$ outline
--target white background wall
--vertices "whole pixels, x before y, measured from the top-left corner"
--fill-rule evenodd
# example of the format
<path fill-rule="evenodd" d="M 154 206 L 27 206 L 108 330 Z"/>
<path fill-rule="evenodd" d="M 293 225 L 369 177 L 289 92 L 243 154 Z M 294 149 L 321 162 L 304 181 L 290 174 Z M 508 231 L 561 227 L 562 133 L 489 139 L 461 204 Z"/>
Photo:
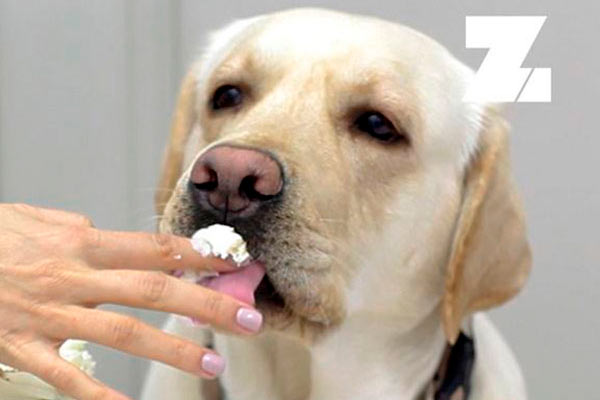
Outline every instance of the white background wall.
<path fill-rule="evenodd" d="M 464 15 L 548 15 L 548 19 L 525 65 L 553 68 L 553 102 L 549 104 L 510 105 L 507 111 L 513 126 L 512 144 L 515 173 L 526 204 L 535 264 L 532 276 L 525 292 L 509 305 L 491 313 L 523 364 L 532 399 L 598 398 L 597 387 L 600 319 L 596 306 L 600 303 L 599 241 L 600 203 L 599 161 L 600 133 L 596 127 L 600 89 L 598 45 L 600 7 L 596 1 L 444 1 L 291 1 L 257 0 L 250 2 L 127 0 L 50 1 L 0 0 L 0 201 L 30 203 L 78 211 L 91 216 L 100 228 L 154 230 L 152 199 L 161 150 L 166 138 L 170 114 L 181 75 L 197 51 L 206 32 L 237 18 L 299 5 L 315 5 L 380 16 L 410 25 L 436 38 L 467 63 L 476 68 L 485 52 L 464 49 Z M 93 347 L 99 366 L 98 377 L 136 398 L 146 363 L 110 350 Z M 158 324 L 162 317 L 155 313 L 119 309 Z"/>

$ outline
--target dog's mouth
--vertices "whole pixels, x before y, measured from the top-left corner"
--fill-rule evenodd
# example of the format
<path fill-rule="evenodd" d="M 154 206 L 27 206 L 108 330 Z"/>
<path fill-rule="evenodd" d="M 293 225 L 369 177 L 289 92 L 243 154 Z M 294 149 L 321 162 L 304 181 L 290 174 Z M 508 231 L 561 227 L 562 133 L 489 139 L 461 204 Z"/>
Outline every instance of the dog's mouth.
<path fill-rule="evenodd" d="M 265 274 L 258 286 L 255 292 L 255 302 L 257 307 L 262 310 L 275 311 L 282 311 L 287 307 L 284 299 L 276 289 L 270 279 L 268 274 Z"/>
<path fill-rule="evenodd" d="M 304 265 L 318 265 L 311 258 L 311 250 L 304 247 L 310 240 L 293 233 L 297 227 L 284 211 L 274 203 L 263 206 L 263 208 L 255 218 L 233 218 L 221 222 L 215 215 L 200 209 L 192 207 L 188 224 L 172 220 L 171 231 L 182 236 L 190 237 L 199 229 L 216 224 L 226 224 L 234 228 L 246 241 L 248 250 L 254 261 L 230 272 L 221 273 L 215 277 L 209 277 L 196 282 L 211 289 L 231 296 L 245 303 L 255 306 L 265 316 L 265 325 L 275 329 L 285 329 L 288 325 L 306 321 L 312 322 L 329 321 L 329 303 L 323 306 L 321 295 L 327 282 L 327 265 L 321 269 L 305 270 Z"/>
<path fill-rule="evenodd" d="M 249 304 L 255 304 L 258 309 L 269 313 L 282 312 L 285 308 L 286 303 L 283 296 L 276 290 L 262 262 L 252 261 L 238 270 L 221 273 L 216 276 L 209 276 L 198 281 L 198 284 L 219 292 L 227 294 Z"/>

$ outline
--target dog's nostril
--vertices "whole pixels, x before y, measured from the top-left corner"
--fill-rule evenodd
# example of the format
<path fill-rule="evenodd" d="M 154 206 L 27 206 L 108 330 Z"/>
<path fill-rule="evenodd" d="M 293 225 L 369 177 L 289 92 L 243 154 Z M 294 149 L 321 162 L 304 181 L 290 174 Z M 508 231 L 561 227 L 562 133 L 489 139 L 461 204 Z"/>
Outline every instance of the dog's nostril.
<path fill-rule="evenodd" d="M 239 194 L 251 200 L 265 201 L 274 198 L 277 194 L 263 194 L 256 190 L 256 185 L 259 177 L 253 175 L 249 175 L 242 179 L 239 189 Z"/>
<path fill-rule="evenodd" d="M 193 184 L 195 188 L 201 191 L 210 191 L 215 190 L 218 186 L 217 180 L 213 182 L 199 183 L 195 183 Z"/>
<path fill-rule="evenodd" d="M 201 191 L 212 191 L 218 188 L 218 175 L 213 169 L 207 168 L 204 172 L 205 176 L 203 181 L 199 182 L 193 182 L 193 186 L 197 189 Z"/>

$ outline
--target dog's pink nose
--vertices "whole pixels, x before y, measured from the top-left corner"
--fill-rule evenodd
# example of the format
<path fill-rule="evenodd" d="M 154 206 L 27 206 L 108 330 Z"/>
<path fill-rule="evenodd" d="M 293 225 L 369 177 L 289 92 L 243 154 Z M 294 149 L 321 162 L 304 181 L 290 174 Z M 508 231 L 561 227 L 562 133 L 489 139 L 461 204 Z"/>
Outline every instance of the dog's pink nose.
<path fill-rule="evenodd" d="M 283 185 L 282 170 L 279 163 L 268 154 L 256 150 L 224 146 L 219 146 L 205 152 L 196 162 L 192 169 L 190 179 L 200 197 L 199 201 L 202 206 L 209 206 L 221 212 L 228 213 L 241 213 L 245 210 L 254 211 L 260 203 L 270 199 L 282 192 Z"/>

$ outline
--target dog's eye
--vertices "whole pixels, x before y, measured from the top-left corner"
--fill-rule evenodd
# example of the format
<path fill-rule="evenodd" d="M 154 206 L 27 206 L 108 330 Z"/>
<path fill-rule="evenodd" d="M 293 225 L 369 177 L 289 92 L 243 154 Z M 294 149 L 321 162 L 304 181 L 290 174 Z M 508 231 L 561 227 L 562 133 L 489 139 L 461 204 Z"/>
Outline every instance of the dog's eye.
<path fill-rule="evenodd" d="M 243 94 L 240 88 L 232 85 L 223 85 L 218 88 L 215 92 L 212 99 L 212 106 L 213 110 L 217 110 L 225 108 L 229 108 L 237 106 L 242 103 L 243 99 Z"/>
<path fill-rule="evenodd" d="M 378 112 L 372 111 L 364 113 L 357 118 L 355 122 L 355 127 L 359 130 L 368 134 L 379 141 L 390 143 L 405 139 L 405 136 L 399 133 L 394 126 L 385 116 Z"/>

